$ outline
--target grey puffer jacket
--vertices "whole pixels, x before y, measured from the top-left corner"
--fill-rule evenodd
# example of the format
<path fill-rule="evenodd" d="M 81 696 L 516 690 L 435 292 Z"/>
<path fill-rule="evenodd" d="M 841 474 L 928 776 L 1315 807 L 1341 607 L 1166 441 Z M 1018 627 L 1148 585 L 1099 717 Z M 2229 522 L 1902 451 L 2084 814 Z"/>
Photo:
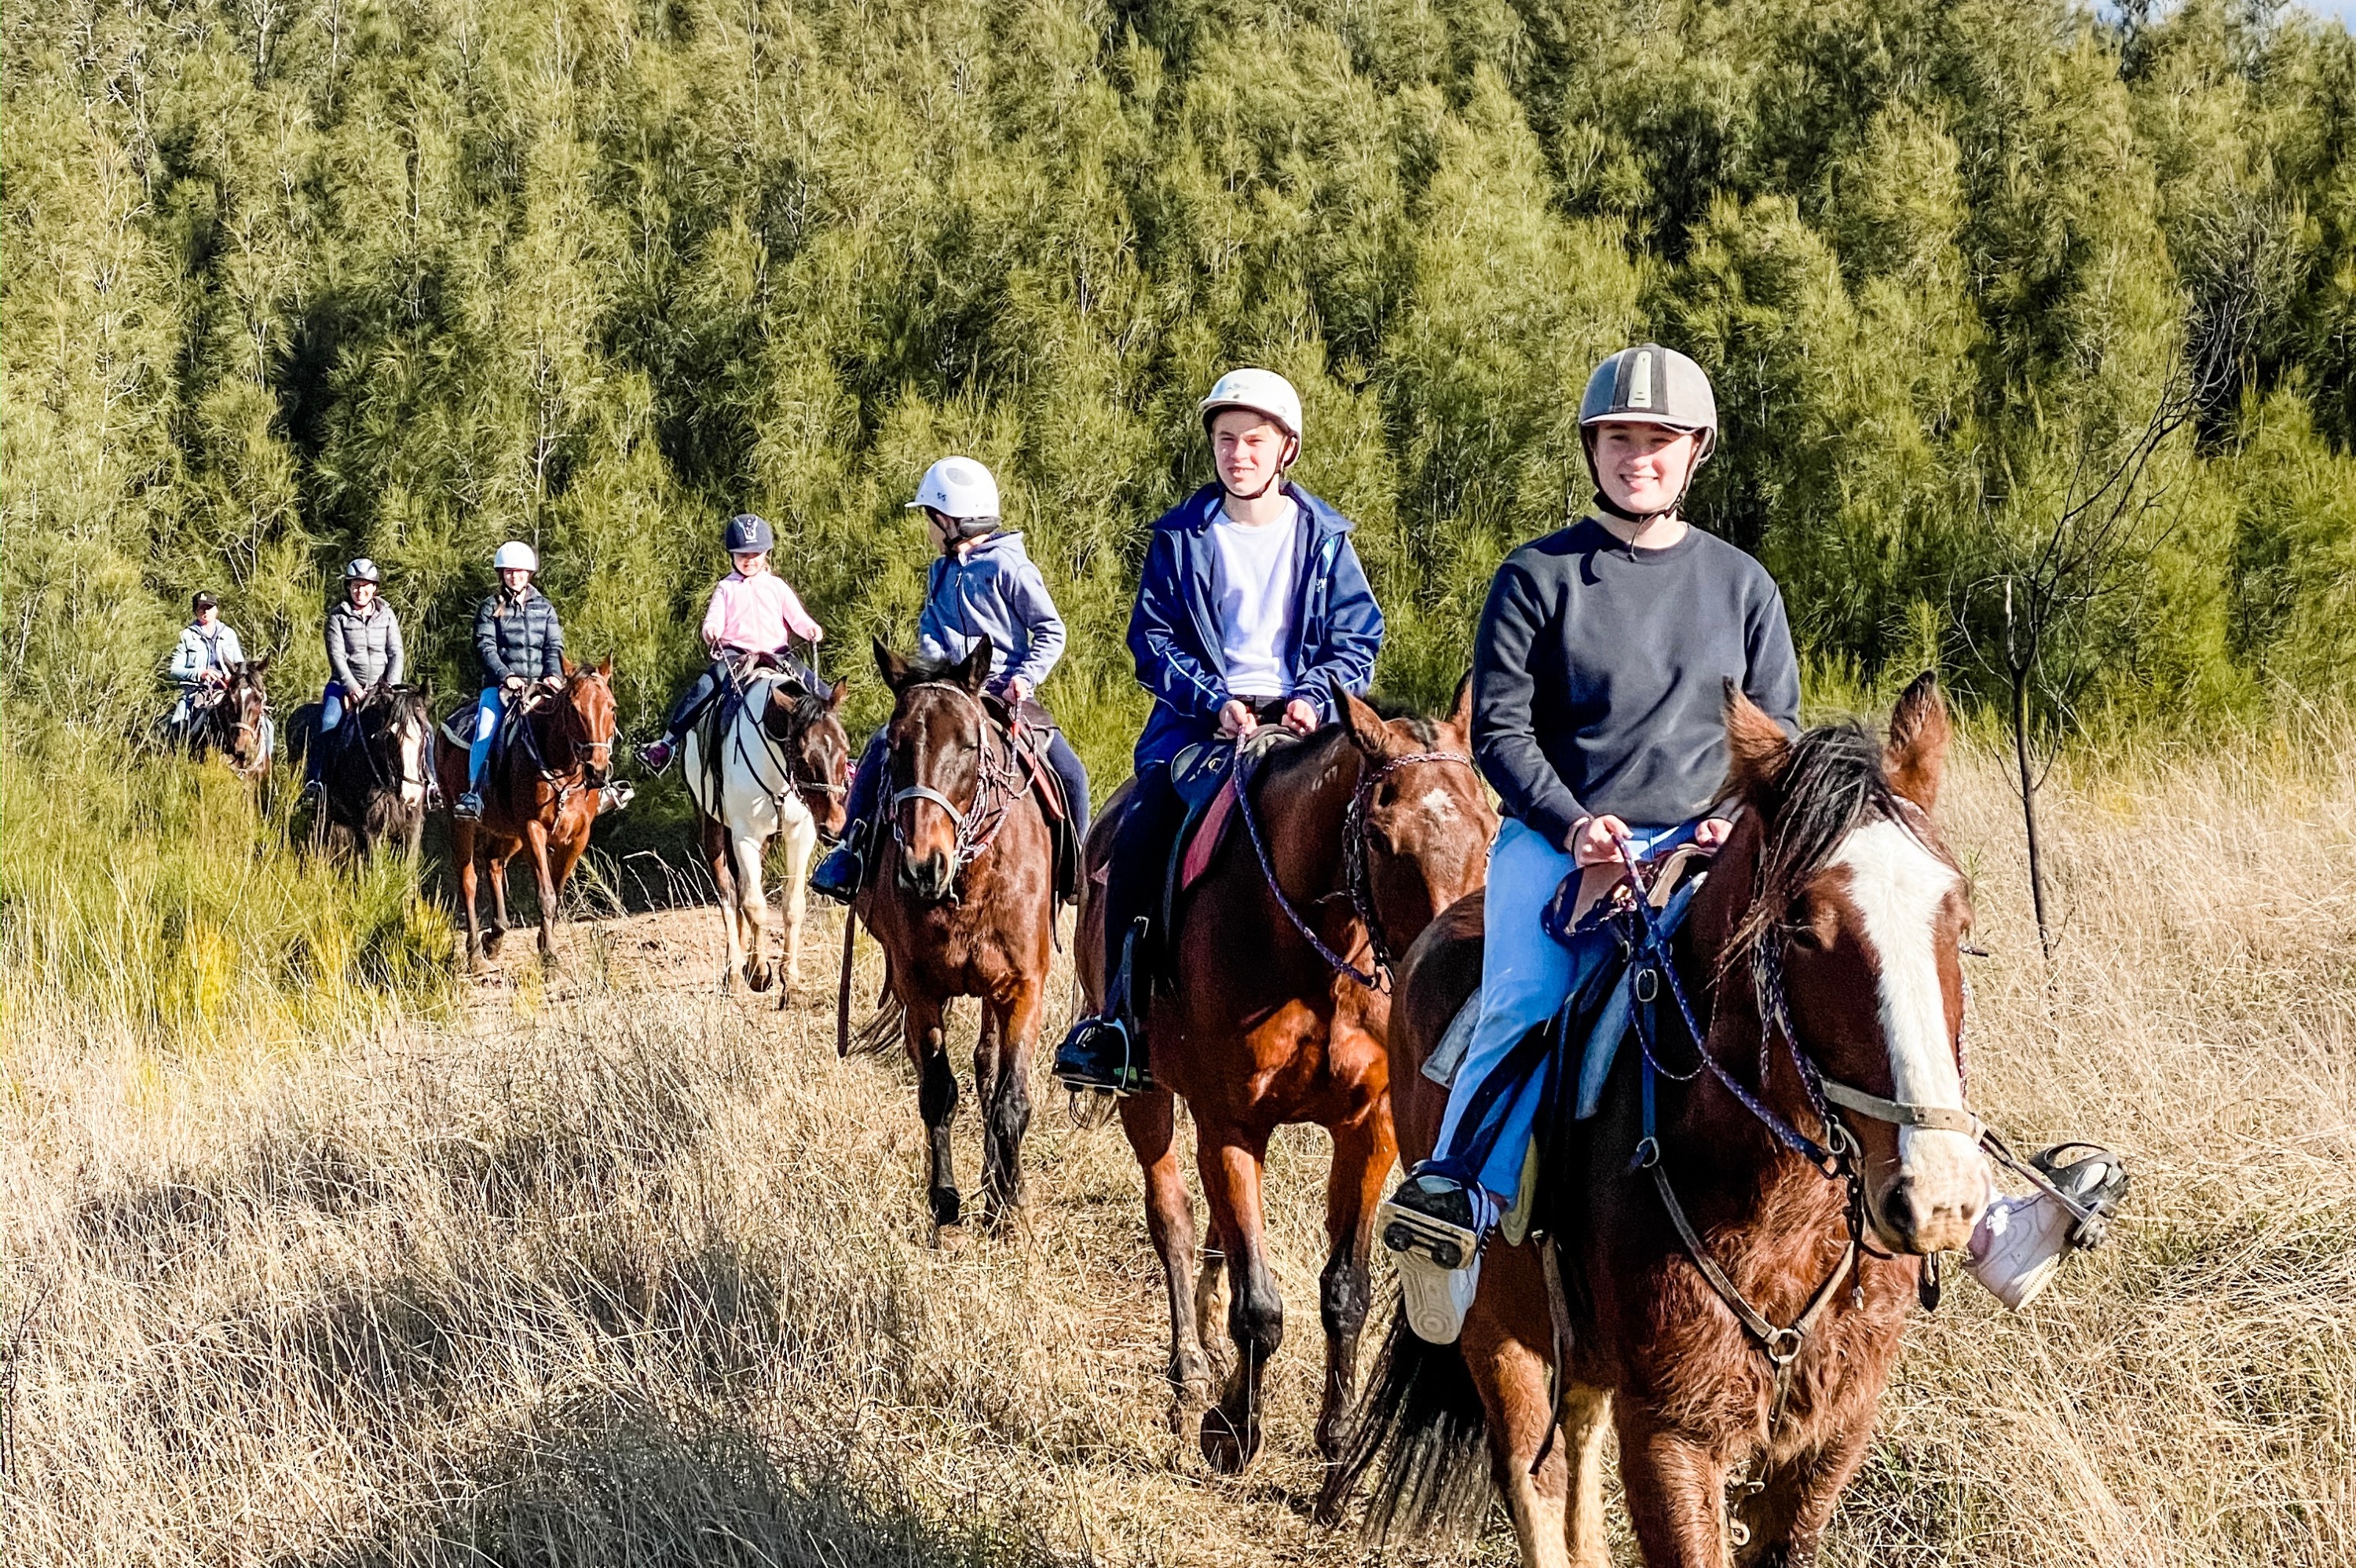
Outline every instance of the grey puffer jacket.
<path fill-rule="evenodd" d="M 534 587 L 527 585 L 519 598 L 511 598 L 501 590 L 483 600 L 475 620 L 474 641 L 487 685 L 497 685 L 512 676 L 529 679 L 561 677 L 562 670 L 563 638 L 553 605 Z"/>
<path fill-rule="evenodd" d="M 399 684 L 405 670 L 404 649 L 397 615 L 380 597 L 363 613 L 345 599 L 331 606 L 325 624 L 325 647 L 336 680 L 348 695 L 357 696 L 381 684 Z"/>

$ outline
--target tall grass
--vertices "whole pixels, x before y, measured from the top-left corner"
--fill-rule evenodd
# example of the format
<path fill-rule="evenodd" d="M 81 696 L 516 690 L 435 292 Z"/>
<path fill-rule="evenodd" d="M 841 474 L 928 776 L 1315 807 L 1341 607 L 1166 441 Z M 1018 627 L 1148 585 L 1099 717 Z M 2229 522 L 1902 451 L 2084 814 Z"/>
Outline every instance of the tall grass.
<path fill-rule="evenodd" d="M 1273 1259 L 1291 1331 L 1269 1375 L 1269 1451 L 1246 1477 L 1217 1478 L 1163 1424 L 1163 1313 L 1133 1164 L 1116 1131 L 1076 1132 L 1039 1083 L 1030 1235 L 928 1250 L 916 1087 L 896 1059 L 834 1060 L 828 991 L 788 1009 L 712 996 L 717 917 L 686 909 L 571 930 L 554 988 L 472 992 L 461 1018 L 352 1032 L 317 1051 L 159 1059 L 142 1041 L 151 1016 L 37 1015 L 0 1051 L 0 1559 L 30 1568 L 196 1568 L 201 1564 L 825 1564 L 1363 1563 L 1357 1539 L 1312 1526 L 1324 1138 L 1296 1128 L 1277 1138 L 1268 1191 Z M 2029 1315 L 2008 1316 L 1964 1281 L 1911 1332 L 1869 1461 L 1845 1501 L 1824 1560 L 1837 1566 L 2345 1568 L 2356 1544 L 2356 731 L 2327 724 L 2297 750 L 2146 751 L 2110 769 L 2062 770 L 2051 789 L 2062 941 L 2048 966 L 2029 921 L 2002 760 L 1968 751 L 1952 773 L 1942 821 L 1976 881 L 1970 1085 L 1977 1105 L 2022 1144 L 2091 1135 L 2123 1149 L 2136 1175 L 2113 1248 L 2078 1260 Z M 1500 1520 L 1472 1557 L 1512 1560 Z M 969 1112 L 957 1146 L 969 1181 L 976 1151 Z"/>
<path fill-rule="evenodd" d="M 234 1035 L 275 1042 L 343 1029 L 391 1009 L 435 1008 L 445 999 L 453 953 L 449 921 L 414 891 L 415 870 L 394 856 L 348 869 L 297 849 L 284 784 L 266 796 L 218 763 L 129 749 L 117 738 L 89 729 L 17 725 L 0 756 L 0 993 L 12 1021 L 64 1007 L 183 1047 L 207 1048 Z"/>

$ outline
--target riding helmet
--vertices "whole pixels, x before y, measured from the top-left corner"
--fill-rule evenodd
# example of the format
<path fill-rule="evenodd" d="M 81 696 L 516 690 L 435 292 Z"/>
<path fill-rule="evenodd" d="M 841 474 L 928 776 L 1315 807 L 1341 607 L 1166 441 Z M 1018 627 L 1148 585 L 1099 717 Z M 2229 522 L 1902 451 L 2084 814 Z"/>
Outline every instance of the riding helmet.
<path fill-rule="evenodd" d="M 1682 432 L 1700 432 L 1696 466 L 1714 451 L 1719 423 L 1713 391 L 1706 372 L 1687 355 L 1648 342 L 1622 350 L 1605 358 L 1590 376 L 1580 406 L 1580 423 L 1583 430 L 1602 422 L 1649 423 Z"/>
<path fill-rule="evenodd" d="M 1297 448 L 1304 440 L 1302 408 L 1298 392 L 1283 376 L 1263 368 L 1239 368 L 1224 373 L 1198 405 L 1198 414 L 1206 430 L 1218 413 L 1235 408 L 1262 414 L 1292 436 Z"/>
<path fill-rule="evenodd" d="M 985 465 L 971 458 L 954 455 L 938 460 L 927 469 L 919 485 L 916 498 L 905 506 L 908 510 L 930 509 L 959 523 L 994 528 L 1001 515 L 1000 493 L 993 476 Z"/>
<path fill-rule="evenodd" d="M 518 540 L 510 540 L 499 546 L 495 554 L 493 563 L 495 570 L 501 571 L 518 568 L 535 572 L 540 569 L 536 552 L 530 545 Z"/>
<path fill-rule="evenodd" d="M 380 583 L 380 572 L 375 562 L 369 558 L 356 558 L 348 563 L 344 571 L 344 580 L 348 582 L 359 581 Z"/>
<path fill-rule="evenodd" d="M 724 549 L 730 555 L 766 552 L 775 546 L 774 533 L 770 524 L 757 514 L 745 513 L 734 516 L 726 526 L 723 537 Z"/>

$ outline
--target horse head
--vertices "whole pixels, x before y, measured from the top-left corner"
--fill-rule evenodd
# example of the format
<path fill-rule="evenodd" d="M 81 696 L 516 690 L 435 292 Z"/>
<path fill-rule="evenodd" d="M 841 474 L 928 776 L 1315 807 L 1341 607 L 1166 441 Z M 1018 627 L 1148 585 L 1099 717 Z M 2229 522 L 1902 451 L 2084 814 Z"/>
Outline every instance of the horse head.
<path fill-rule="evenodd" d="M 1793 739 L 1730 685 L 1726 722 L 1732 760 L 1727 796 L 1741 808 L 1695 912 L 1695 939 L 1716 956 L 1719 976 L 1750 976 L 1750 1006 L 1721 993 L 1713 1052 L 1730 1064 L 1747 1054 L 1728 1031 L 1788 1029 L 1793 1045 L 1824 1078 L 1833 1115 L 1858 1147 L 1869 1221 L 1887 1245 L 1916 1254 L 1964 1247 L 1989 1195 L 1988 1173 L 1965 1106 L 1962 1065 L 1964 986 L 1959 953 L 1972 919 L 1968 884 L 1931 823 L 1952 728 L 1934 679 L 1925 673 L 1900 698 L 1884 743 L 1852 723 L 1815 729 Z M 1774 1040 L 1756 1031 L 1749 1041 L 1763 1056 Z"/>
<path fill-rule="evenodd" d="M 359 723 L 361 741 L 369 750 L 371 769 L 377 780 L 396 791 L 405 804 L 416 805 L 426 798 L 431 780 L 430 758 L 431 699 L 417 686 L 379 684 L 354 704 L 353 717 Z"/>
<path fill-rule="evenodd" d="M 221 736 L 220 745 L 237 772 L 247 774 L 257 773 L 269 764 L 263 743 L 267 719 L 267 693 L 263 678 L 273 656 L 265 655 L 255 660 L 231 664 L 219 709 Z"/>
<path fill-rule="evenodd" d="M 569 764 L 583 767 L 588 787 L 602 788 L 610 775 L 612 749 L 617 731 L 617 706 L 610 682 L 612 665 L 610 656 L 594 667 L 562 659 L 565 683 L 561 691 L 562 733 L 573 748 Z"/>
<path fill-rule="evenodd" d="M 819 834 L 830 840 L 840 837 L 847 826 L 846 806 L 851 766 L 850 747 L 839 715 L 847 691 L 847 682 L 840 680 L 818 691 L 791 677 L 775 682 L 760 721 L 766 739 L 785 754 L 795 790 L 813 817 Z"/>
<path fill-rule="evenodd" d="M 1387 720 L 1335 682 L 1332 694 L 1341 722 L 1360 756 L 1360 778 L 1352 806 L 1355 841 L 1344 845 L 1351 891 L 1384 963 L 1403 953 L 1440 912 L 1484 883 L 1489 846 L 1499 822 L 1470 756 L 1471 678 L 1461 679 L 1450 713 L 1439 720 L 1413 717 Z"/>
<path fill-rule="evenodd" d="M 926 903 L 941 903 L 954 897 L 958 873 L 972 847 L 973 826 L 991 810 L 988 719 L 980 695 L 990 670 L 991 649 L 985 643 L 959 664 L 902 657 L 878 642 L 873 645 L 879 670 L 896 699 L 887 730 L 889 815 L 899 852 L 896 875 L 901 889 Z"/>

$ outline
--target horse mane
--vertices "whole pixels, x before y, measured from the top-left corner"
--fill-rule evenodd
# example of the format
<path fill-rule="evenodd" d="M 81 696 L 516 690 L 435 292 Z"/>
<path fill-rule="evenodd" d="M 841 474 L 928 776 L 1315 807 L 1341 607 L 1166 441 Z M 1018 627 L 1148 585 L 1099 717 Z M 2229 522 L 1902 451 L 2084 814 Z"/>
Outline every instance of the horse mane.
<path fill-rule="evenodd" d="M 1828 863 L 1852 832 L 1877 821 L 1904 819 L 1898 795 L 1889 781 L 1880 741 L 1854 720 L 1807 730 L 1791 743 L 1783 764 L 1749 802 L 1762 818 L 1762 842 L 1755 869 L 1751 901 L 1719 964 L 1722 975 L 1738 960 L 1754 955 L 1766 939 L 1783 926 L 1792 904 Z"/>
<path fill-rule="evenodd" d="M 771 683 L 771 701 L 786 709 L 791 726 L 798 730 L 805 730 L 823 720 L 830 710 L 827 696 L 823 689 L 815 690 L 797 679 L 791 683 L 781 680 Z"/>

